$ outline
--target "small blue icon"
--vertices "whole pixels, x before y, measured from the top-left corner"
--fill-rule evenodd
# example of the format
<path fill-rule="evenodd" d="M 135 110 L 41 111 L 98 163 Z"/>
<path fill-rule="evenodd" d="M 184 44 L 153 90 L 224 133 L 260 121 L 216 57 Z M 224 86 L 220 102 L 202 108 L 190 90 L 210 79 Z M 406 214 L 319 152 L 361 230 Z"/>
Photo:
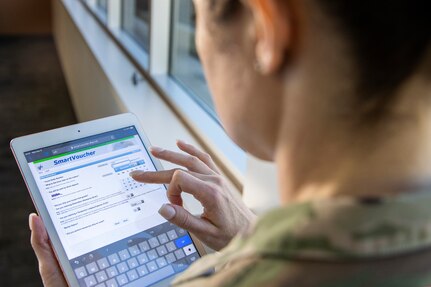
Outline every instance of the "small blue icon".
<path fill-rule="evenodd" d="M 176 248 L 181 248 L 192 243 L 192 241 L 190 237 L 191 236 L 186 235 L 186 236 L 181 237 L 175 240 L 175 245 L 178 247 Z"/>

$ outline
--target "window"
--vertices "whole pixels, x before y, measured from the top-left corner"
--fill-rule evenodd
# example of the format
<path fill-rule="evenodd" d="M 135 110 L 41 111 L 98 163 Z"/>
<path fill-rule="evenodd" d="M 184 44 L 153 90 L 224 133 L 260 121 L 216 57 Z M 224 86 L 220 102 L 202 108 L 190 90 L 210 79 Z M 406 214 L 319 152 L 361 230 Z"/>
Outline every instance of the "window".
<path fill-rule="evenodd" d="M 171 30 L 172 34 L 170 71 L 170 75 L 193 96 L 193 97 L 212 117 L 217 118 L 214 110 L 214 106 L 210 94 L 196 49 L 195 42 L 195 20 L 196 16 L 192 0 L 175 0 L 173 4 L 173 17 Z"/>
<path fill-rule="evenodd" d="M 123 2 L 122 17 L 122 28 L 148 53 L 149 49 L 150 20 L 150 0 L 127 0 Z"/>
<path fill-rule="evenodd" d="M 107 11 L 107 1 L 109 0 L 97 0 L 97 4 L 98 8 L 102 10 L 105 14 Z"/>
<path fill-rule="evenodd" d="M 196 15 L 192 0 L 81 0 L 93 15 L 100 19 L 108 34 L 135 65 L 136 71 L 148 78 L 164 98 L 184 117 L 185 121 L 204 142 L 210 143 L 215 155 L 226 160 L 226 170 L 236 182 L 241 182 L 246 166 L 246 155 L 226 134 L 218 119 L 195 44 L 196 26 Z M 133 78 L 136 74 L 135 72 L 129 79 Z"/>

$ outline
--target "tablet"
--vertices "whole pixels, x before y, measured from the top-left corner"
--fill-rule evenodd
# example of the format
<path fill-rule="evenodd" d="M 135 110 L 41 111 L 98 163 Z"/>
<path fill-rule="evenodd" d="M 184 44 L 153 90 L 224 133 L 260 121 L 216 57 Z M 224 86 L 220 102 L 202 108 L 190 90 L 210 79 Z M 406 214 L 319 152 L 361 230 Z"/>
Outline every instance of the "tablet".
<path fill-rule="evenodd" d="M 145 184 L 135 182 L 128 174 L 135 170 L 155 171 L 161 169 L 161 164 L 147 151 L 150 144 L 139 125 L 137 118 L 130 113 L 116 116 L 62 128 L 14 139 L 10 144 L 36 208 L 46 227 L 53 248 L 69 285 L 86 287 L 97 286 L 113 287 L 118 286 L 167 286 L 177 274 L 183 271 L 203 254 L 204 250 L 199 242 L 186 231 L 168 222 L 157 213 L 162 204 L 168 202 L 165 185 Z"/>

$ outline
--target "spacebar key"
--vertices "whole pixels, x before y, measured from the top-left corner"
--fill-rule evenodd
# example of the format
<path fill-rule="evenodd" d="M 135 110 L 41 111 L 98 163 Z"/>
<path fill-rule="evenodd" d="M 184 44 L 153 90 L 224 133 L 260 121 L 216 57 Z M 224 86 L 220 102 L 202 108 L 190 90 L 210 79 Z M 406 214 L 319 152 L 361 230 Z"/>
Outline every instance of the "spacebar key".
<path fill-rule="evenodd" d="M 137 280 L 125 285 L 125 287 L 142 287 L 149 286 L 170 276 L 174 274 L 175 274 L 175 272 L 172 266 L 170 265 L 167 266 L 149 274 L 145 276 L 144 276 Z"/>

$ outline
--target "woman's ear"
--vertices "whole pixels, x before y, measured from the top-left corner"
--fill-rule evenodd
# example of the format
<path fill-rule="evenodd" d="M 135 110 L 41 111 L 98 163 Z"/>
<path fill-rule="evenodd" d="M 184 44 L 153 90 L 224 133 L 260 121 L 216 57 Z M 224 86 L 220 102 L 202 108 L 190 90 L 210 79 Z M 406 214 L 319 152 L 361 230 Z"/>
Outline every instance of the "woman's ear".
<path fill-rule="evenodd" d="M 289 49 L 292 41 L 292 28 L 291 23 L 293 22 L 289 14 L 287 1 L 273 0 L 245 0 L 252 13 L 256 38 L 256 64 L 260 73 L 265 74 L 277 73 L 283 66 L 285 62 L 286 53 Z"/>

